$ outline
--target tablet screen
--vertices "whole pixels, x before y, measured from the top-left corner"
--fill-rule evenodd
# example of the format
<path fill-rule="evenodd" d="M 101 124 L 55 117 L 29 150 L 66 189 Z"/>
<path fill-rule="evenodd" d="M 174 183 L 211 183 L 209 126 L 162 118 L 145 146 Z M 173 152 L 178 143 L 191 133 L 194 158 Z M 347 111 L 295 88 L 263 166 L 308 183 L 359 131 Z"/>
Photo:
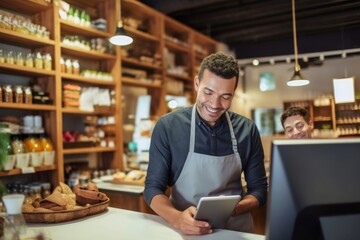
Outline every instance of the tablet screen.
<path fill-rule="evenodd" d="M 202 197 L 200 200 L 197 207 L 197 211 L 195 217 L 196 220 L 200 220 L 209 222 L 209 223 L 213 229 L 218 228 L 223 228 L 230 217 L 235 207 L 242 197 L 239 195 L 231 195 L 229 196 L 224 196 Z"/>

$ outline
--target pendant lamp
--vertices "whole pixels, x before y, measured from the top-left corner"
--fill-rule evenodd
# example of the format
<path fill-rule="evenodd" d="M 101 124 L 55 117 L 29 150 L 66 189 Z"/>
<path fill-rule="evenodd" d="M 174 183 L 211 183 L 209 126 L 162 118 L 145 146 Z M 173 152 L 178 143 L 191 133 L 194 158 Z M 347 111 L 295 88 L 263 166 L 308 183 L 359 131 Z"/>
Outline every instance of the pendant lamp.
<path fill-rule="evenodd" d="M 123 24 L 121 20 L 118 22 L 115 34 L 109 39 L 112 44 L 114 45 L 121 46 L 125 46 L 131 44 L 133 41 L 133 39 L 128 35 L 123 26 Z"/>
<path fill-rule="evenodd" d="M 309 84 L 310 82 L 309 80 L 302 76 L 301 71 L 300 73 L 301 69 L 300 66 L 298 62 L 298 56 L 297 39 L 296 26 L 295 7 L 295 0 L 292 0 L 292 15 L 293 33 L 294 51 L 295 65 L 294 74 L 290 80 L 287 83 L 288 86 L 303 86 Z"/>

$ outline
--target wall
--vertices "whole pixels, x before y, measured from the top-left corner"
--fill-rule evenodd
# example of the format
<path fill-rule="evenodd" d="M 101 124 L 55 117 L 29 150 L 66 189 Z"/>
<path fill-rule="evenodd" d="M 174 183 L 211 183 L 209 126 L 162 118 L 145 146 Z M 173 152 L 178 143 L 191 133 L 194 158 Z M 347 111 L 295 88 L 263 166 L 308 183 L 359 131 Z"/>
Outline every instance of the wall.
<path fill-rule="evenodd" d="M 313 99 L 323 94 L 333 94 L 333 87 L 332 79 L 345 77 L 347 72 L 348 77 L 354 76 L 357 77 L 356 84 L 358 92 L 360 88 L 360 56 L 352 56 L 354 57 L 331 59 L 325 59 L 323 65 L 319 66 L 311 66 L 305 69 L 302 69 L 302 74 L 310 80 L 310 85 L 299 87 L 287 87 L 286 82 L 292 77 L 293 71 L 293 64 L 286 64 L 286 63 L 271 65 L 249 66 L 245 67 L 245 74 L 243 80 L 243 82 L 239 81 L 239 85 L 234 98 L 231 110 L 251 118 L 251 110 L 255 108 L 282 108 L 284 101 L 301 100 L 306 100 Z M 276 89 L 268 92 L 261 92 L 259 89 L 259 75 L 264 72 L 273 72 L 275 77 L 276 85 Z"/>

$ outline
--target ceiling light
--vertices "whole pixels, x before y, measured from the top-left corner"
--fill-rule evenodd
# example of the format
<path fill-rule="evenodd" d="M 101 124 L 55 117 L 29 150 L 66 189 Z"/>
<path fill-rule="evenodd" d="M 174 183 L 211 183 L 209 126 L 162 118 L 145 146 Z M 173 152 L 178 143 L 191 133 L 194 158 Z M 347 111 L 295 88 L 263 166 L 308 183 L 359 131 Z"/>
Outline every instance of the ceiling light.
<path fill-rule="evenodd" d="M 296 26 L 295 7 L 295 0 L 292 0 L 292 15 L 293 33 L 294 49 L 295 67 L 294 71 L 295 71 L 293 76 L 287 83 L 288 86 L 302 86 L 306 85 L 310 83 L 310 81 L 302 76 L 300 70 L 301 72 L 300 64 L 299 66 L 298 59 L 297 39 L 296 30 Z"/>
<path fill-rule="evenodd" d="M 133 41 L 133 39 L 128 35 L 123 26 L 123 25 L 122 21 L 118 21 L 118 22 L 115 34 L 110 38 L 110 42 L 114 45 L 123 46 L 131 44 Z"/>
<path fill-rule="evenodd" d="M 259 64 L 259 60 L 255 59 L 252 61 L 252 63 L 254 66 L 258 66 Z"/>

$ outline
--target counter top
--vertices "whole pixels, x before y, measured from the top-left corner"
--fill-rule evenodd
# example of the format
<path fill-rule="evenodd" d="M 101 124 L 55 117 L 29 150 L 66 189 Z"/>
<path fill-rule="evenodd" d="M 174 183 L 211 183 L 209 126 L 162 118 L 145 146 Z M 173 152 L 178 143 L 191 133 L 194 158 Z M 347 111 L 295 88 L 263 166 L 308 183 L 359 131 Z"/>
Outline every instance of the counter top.
<path fill-rule="evenodd" d="M 135 185 L 119 184 L 108 182 L 98 182 L 100 183 L 96 183 L 96 184 L 100 190 L 102 189 L 106 190 L 124 192 L 129 193 L 142 194 L 144 190 L 144 186 Z"/>
<path fill-rule="evenodd" d="M 106 212 L 69 222 L 53 224 L 27 224 L 29 234 L 44 233 L 45 239 L 58 240 L 69 240 L 76 239 L 97 240 L 101 239 L 112 240 L 132 240 L 136 239 L 143 240 L 203 240 L 217 240 L 221 239 L 232 240 L 264 240 L 266 236 L 225 230 L 216 230 L 211 234 L 199 236 L 193 236 L 183 235 L 178 231 L 174 229 L 164 220 L 159 216 L 109 207 Z"/>

